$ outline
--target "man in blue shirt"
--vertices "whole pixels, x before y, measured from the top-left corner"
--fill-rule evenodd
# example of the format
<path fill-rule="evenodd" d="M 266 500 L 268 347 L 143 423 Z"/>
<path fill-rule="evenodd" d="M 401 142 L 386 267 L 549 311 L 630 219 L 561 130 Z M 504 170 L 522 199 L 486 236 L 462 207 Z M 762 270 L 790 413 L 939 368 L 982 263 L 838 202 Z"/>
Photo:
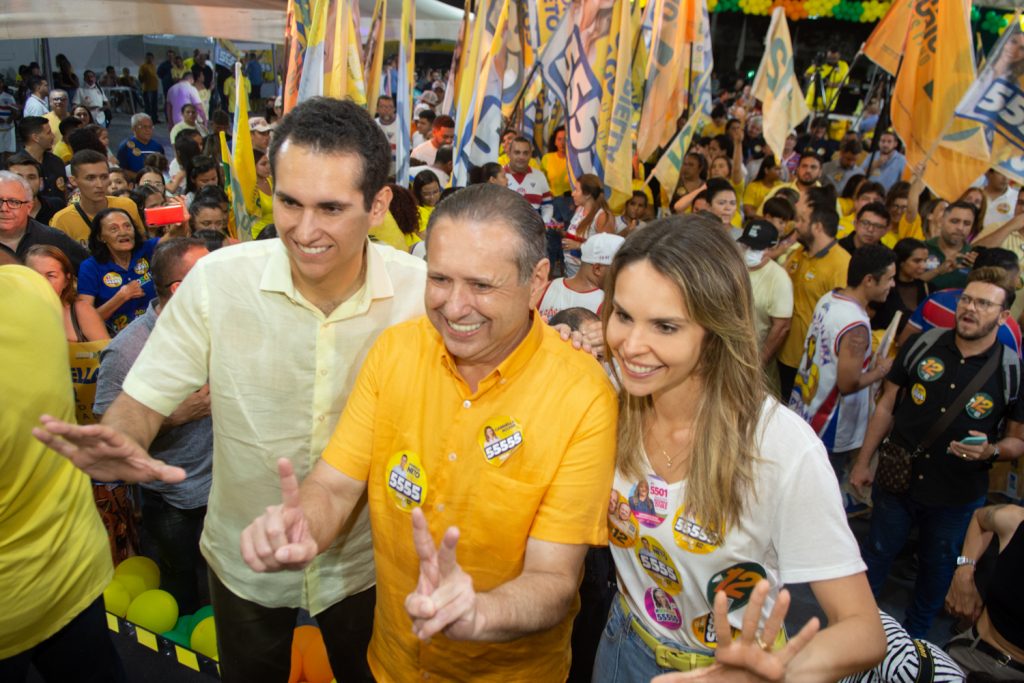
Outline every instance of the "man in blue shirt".
<path fill-rule="evenodd" d="M 263 82 L 263 68 L 258 56 L 255 52 L 250 52 L 248 56 L 248 61 L 245 67 L 245 75 L 249 79 L 251 87 L 250 98 L 250 106 L 252 112 L 261 112 L 263 108 L 261 105 L 262 98 L 261 93 Z"/>
<path fill-rule="evenodd" d="M 153 122 L 149 115 L 144 113 L 136 113 L 131 119 L 132 136 L 123 141 L 118 149 L 117 158 L 120 166 L 133 181 L 137 174 L 142 170 L 146 156 L 154 153 L 165 154 L 165 150 L 159 142 L 153 140 Z"/>
<path fill-rule="evenodd" d="M 870 180 L 878 182 L 884 186 L 887 191 L 900 179 L 906 164 L 906 158 L 898 149 L 898 141 L 894 132 L 887 131 L 880 134 L 878 142 L 878 149 L 869 157 L 870 165 L 868 169 L 868 175 Z"/>

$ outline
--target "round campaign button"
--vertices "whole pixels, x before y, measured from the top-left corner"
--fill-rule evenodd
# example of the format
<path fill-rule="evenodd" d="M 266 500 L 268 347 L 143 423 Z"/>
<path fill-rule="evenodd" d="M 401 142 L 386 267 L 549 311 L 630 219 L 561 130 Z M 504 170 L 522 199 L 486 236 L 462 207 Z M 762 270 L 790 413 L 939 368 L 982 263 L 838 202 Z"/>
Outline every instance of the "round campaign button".
<path fill-rule="evenodd" d="M 640 541 L 634 548 L 640 565 L 655 582 L 659 586 L 674 596 L 682 590 L 682 582 L 681 577 L 669 554 L 657 540 L 648 536 L 641 536 Z"/>
<path fill-rule="evenodd" d="M 499 467 L 515 452 L 520 448 L 524 440 L 522 428 L 515 419 L 509 416 L 499 416 L 488 419 L 484 424 L 478 438 L 478 442 L 485 456 L 485 460 L 490 464 Z"/>
<path fill-rule="evenodd" d="M 945 367 L 943 362 L 938 357 L 930 356 L 918 363 L 917 372 L 921 380 L 928 382 L 938 380 L 944 373 Z"/>
<path fill-rule="evenodd" d="M 923 384 L 919 383 L 915 383 L 911 388 L 911 398 L 916 405 L 921 405 L 926 401 L 927 392 Z"/>
<path fill-rule="evenodd" d="M 695 618 L 691 623 L 691 628 L 692 632 L 697 639 L 708 648 L 715 649 L 717 646 L 717 634 L 715 628 L 715 624 L 712 615 L 708 613 Z M 729 626 L 734 637 L 740 630 Z"/>
<path fill-rule="evenodd" d="M 135 273 L 139 275 L 145 275 L 149 270 L 149 265 L 146 259 L 142 258 L 135 264 L 134 269 Z"/>
<path fill-rule="evenodd" d="M 678 546 L 686 551 L 697 554 L 707 554 L 717 550 L 721 542 L 721 535 L 704 525 L 698 520 L 686 513 L 682 505 L 677 512 L 673 521 L 673 534 Z"/>
<path fill-rule="evenodd" d="M 638 481 L 631 489 L 629 495 L 629 505 L 639 523 L 648 528 L 655 528 L 663 522 L 668 513 L 668 503 L 669 491 L 666 482 L 655 474 L 650 474 L 645 478 Z"/>
<path fill-rule="evenodd" d="M 109 272 L 103 276 L 103 282 L 105 286 L 113 288 L 114 287 L 120 287 L 123 281 L 122 277 L 119 273 L 113 272 Z"/>
<path fill-rule="evenodd" d="M 682 624 L 682 619 L 680 611 L 672 597 L 666 591 L 656 587 L 646 590 L 644 603 L 646 612 L 657 623 L 668 630 L 677 630 Z"/>
<path fill-rule="evenodd" d="M 978 419 L 983 419 L 994 409 L 994 401 L 991 395 L 984 392 L 978 392 L 971 397 L 965 409 L 967 413 L 971 418 Z"/>
<path fill-rule="evenodd" d="M 627 498 L 621 495 L 616 489 L 612 489 L 609 502 L 608 515 L 608 527 L 609 541 L 618 547 L 629 548 L 636 544 L 639 532 L 639 525 L 631 510 Z"/>
<path fill-rule="evenodd" d="M 401 451 L 396 453 L 389 459 L 385 471 L 385 482 L 388 492 L 399 509 L 408 512 L 414 508 L 422 505 L 426 498 L 428 490 L 428 483 L 426 473 L 417 454 L 410 451 Z"/>
<path fill-rule="evenodd" d="M 719 592 L 725 592 L 729 602 L 728 610 L 732 611 L 746 605 L 755 587 L 759 581 L 766 578 L 766 571 L 761 565 L 751 562 L 744 562 L 736 564 L 713 575 L 707 584 L 706 593 L 709 604 L 714 604 L 715 595 Z"/>

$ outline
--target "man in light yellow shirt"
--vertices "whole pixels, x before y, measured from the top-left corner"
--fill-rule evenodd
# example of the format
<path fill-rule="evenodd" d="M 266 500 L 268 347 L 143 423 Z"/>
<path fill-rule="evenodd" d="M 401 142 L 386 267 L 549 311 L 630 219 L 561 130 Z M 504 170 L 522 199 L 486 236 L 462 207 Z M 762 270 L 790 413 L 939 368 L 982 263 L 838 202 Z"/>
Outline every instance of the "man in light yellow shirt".
<path fill-rule="evenodd" d="M 106 156 L 95 150 L 82 150 L 73 156 L 70 164 L 73 182 L 79 191 L 79 202 L 71 204 L 57 212 L 50 220 L 51 227 L 57 228 L 87 248 L 93 218 L 102 210 L 109 207 L 121 209 L 127 212 L 137 227 L 144 232 L 145 225 L 140 216 L 136 204 L 129 197 L 118 197 L 107 195 L 109 187 L 109 166 Z"/>
<path fill-rule="evenodd" d="M 322 453 L 355 382 L 357 371 L 377 336 L 388 326 L 422 315 L 426 268 L 420 259 L 367 242 L 370 226 L 383 220 L 392 194 L 385 184 L 391 150 L 383 133 L 363 109 L 349 102 L 315 97 L 296 107 L 282 122 L 270 151 L 275 180 L 274 220 L 280 238 L 231 246 L 202 259 L 183 281 L 125 381 L 124 391 L 103 415 L 101 446 L 121 467 L 113 478 L 179 480 L 184 472 L 155 464 L 145 452 L 166 416 L 194 391 L 209 382 L 214 434 L 213 479 L 201 548 L 210 568 L 211 597 L 216 615 L 221 672 L 223 681 L 288 680 L 292 630 L 300 606 L 316 616 L 324 632 L 332 668 L 347 681 L 372 681 L 365 656 L 372 623 L 375 578 L 369 522 L 365 505 L 359 506 L 346 528 L 304 572 L 272 575 L 253 572 L 242 559 L 238 540 L 245 525 L 280 499 L 276 462 L 284 457 L 303 479 Z M 79 464 L 87 465 L 100 455 L 73 425 L 46 423 L 56 440 Z"/>

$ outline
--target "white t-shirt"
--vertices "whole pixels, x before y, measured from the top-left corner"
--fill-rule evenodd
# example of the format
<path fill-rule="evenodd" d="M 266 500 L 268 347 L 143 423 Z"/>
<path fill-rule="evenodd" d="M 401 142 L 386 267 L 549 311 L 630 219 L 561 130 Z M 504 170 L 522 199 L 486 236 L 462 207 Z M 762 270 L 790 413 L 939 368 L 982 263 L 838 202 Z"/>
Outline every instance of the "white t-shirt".
<path fill-rule="evenodd" d="M 427 164 L 425 165 L 433 165 L 436 158 L 437 148 L 434 147 L 432 140 L 427 140 L 427 141 L 413 148 L 411 153 L 411 157 L 421 160 Z"/>
<path fill-rule="evenodd" d="M 428 141 L 429 139 L 421 134 L 417 129 L 413 134 L 411 140 L 411 144 L 413 148 L 414 148 Z"/>
<path fill-rule="evenodd" d="M 1013 218 L 1015 208 L 1018 194 L 1018 189 L 1009 186 L 1004 193 L 995 199 L 988 198 L 987 209 L 983 219 L 983 229 L 1001 226 Z"/>
<path fill-rule="evenodd" d="M 549 283 L 544 292 L 538 309 L 545 322 L 559 312 L 568 308 L 581 307 L 587 309 L 599 315 L 604 299 L 604 291 L 599 288 L 594 288 L 584 292 L 573 290 L 565 285 L 565 278 L 557 278 Z"/>
<path fill-rule="evenodd" d="M 791 318 L 793 311 L 793 289 L 792 282 L 787 272 L 776 261 L 768 260 L 764 265 L 755 270 L 748 270 L 752 287 L 754 308 L 755 326 L 759 342 L 764 342 L 771 327 L 771 318 Z"/>
<path fill-rule="evenodd" d="M 840 343 L 844 335 L 858 327 L 864 327 L 870 335 L 870 320 L 859 303 L 834 290 L 823 295 L 816 305 L 804 342 L 804 350 L 797 373 L 789 403 L 790 407 L 805 419 L 821 438 L 829 452 L 840 453 L 858 448 L 862 445 L 870 410 L 870 387 L 865 388 L 851 394 L 841 395 L 838 388 L 838 360 Z M 862 368 L 867 369 L 873 353 L 869 344 L 865 350 Z"/>
<path fill-rule="evenodd" d="M 396 118 L 391 124 L 383 124 L 378 117 L 375 121 L 385 134 L 390 147 L 391 157 L 391 170 L 393 174 L 396 164 L 396 155 L 398 132 L 398 123 Z"/>
<path fill-rule="evenodd" d="M 617 471 L 609 509 L 609 539 L 620 585 L 631 611 L 649 633 L 687 648 L 708 651 L 716 646 L 712 617 L 714 593 L 724 589 L 730 597 L 729 621 L 733 628 L 741 628 L 745 605 L 757 582 L 766 576 L 772 587 L 761 614 L 766 619 L 783 584 L 822 581 L 853 575 L 865 570 L 855 538 L 849 528 L 836 479 L 820 440 L 799 417 L 770 397 L 764 403 L 758 428 L 759 458 L 754 470 L 756 497 L 748 502 L 737 528 L 727 529 L 724 540 L 681 513 L 686 482 L 667 484 L 651 472 L 646 479 L 646 499 L 636 481 L 628 481 Z"/>

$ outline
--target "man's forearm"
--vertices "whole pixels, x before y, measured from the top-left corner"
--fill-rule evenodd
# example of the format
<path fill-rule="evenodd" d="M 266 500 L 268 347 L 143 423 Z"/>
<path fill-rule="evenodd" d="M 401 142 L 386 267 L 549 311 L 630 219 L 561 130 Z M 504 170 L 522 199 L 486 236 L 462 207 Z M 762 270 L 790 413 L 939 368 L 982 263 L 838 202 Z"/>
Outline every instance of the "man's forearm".
<path fill-rule="evenodd" d="M 578 590 L 577 581 L 561 573 L 525 573 L 489 592 L 476 594 L 478 630 L 473 640 L 491 642 L 505 642 L 554 627 L 565 617 Z"/>
<path fill-rule="evenodd" d="M 102 424 L 109 426 L 130 438 L 144 449 L 148 449 L 164 421 L 164 416 L 141 403 L 122 391 L 103 415 Z"/>
<path fill-rule="evenodd" d="M 775 356 L 782 345 L 789 331 L 791 324 L 791 318 L 773 318 L 771 327 L 765 339 L 762 350 L 762 365 L 767 365 Z"/>
<path fill-rule="evenodd" d="M 863 443 L 856 459 L 858 464 L 868 465 L 884 438 L 889 434 L 894 422 L 892 413 L 887 411 L 880 404 L 870 419 L 868 423 Z"/>

